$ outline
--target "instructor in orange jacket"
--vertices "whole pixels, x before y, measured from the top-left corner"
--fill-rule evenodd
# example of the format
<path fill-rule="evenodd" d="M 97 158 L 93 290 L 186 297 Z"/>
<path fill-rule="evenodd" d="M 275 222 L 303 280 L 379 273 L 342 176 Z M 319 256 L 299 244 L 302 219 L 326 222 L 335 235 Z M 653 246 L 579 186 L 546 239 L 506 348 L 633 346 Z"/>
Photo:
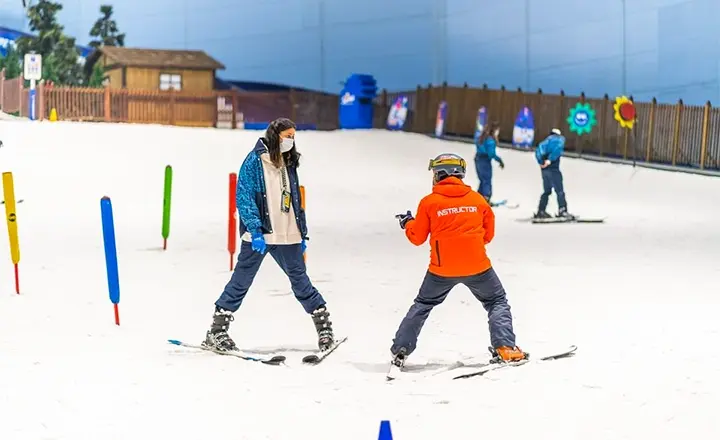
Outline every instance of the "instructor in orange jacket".
<path fill-rule="evenodd" d="M 494 213 L 485 198 L 462 181 L 466 173 L 466 161 L 455 154 L 443 154 L 430 161 L 429 169 L 433 172 L 433 191 L 419 202 L 417 217 L 413 217 L 410 211 L 396 216 L 409 241 L 417 246 L 423 245 L 430 235 L 430 264 L 418 294 L 396 333 L 391 350 L 394 365 L 402 369 L 407 357 L 415 350 L 420 332 L 431 310 L 443 302 L 453 287 L 459 284 L 465 285 L 482 304 L 488 314 L 491 345 L 490 350 L 496 361 L 510 362 L 525 359 L 527 355 L 516 346 L 511 314 L 505 291 L 488 258 L 485 247 L 494 238 Z"/>

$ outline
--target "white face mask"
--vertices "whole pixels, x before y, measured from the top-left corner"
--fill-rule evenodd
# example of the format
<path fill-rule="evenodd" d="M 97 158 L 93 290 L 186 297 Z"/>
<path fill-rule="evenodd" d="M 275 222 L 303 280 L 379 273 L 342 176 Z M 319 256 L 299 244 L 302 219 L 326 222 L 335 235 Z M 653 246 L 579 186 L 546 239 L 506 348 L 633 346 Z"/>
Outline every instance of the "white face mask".
<path fill-rule="evenodd" d="M 293 148 L 294 144 L 294 139 L 292 138 L 283 138 L 282 141 L 280 145 L 280 151 L 283 153 L 290 151 Z"/>

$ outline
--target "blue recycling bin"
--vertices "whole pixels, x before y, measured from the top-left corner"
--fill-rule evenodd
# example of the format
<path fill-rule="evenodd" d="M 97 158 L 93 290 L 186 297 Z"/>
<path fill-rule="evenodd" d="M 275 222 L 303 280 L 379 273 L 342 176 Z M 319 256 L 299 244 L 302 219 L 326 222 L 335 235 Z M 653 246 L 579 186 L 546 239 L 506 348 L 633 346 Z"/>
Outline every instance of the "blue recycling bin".
<path fill-rule="evenodd" d="M 372 75 L 362 74 L 351 74 L 346 80 L 345 85 L 340 94 L 339 119 L 340 128 L 345 129 L 369 129 L 373 127 L 373 100 L 377 95 L 377 86 L 376 81 Z"/>

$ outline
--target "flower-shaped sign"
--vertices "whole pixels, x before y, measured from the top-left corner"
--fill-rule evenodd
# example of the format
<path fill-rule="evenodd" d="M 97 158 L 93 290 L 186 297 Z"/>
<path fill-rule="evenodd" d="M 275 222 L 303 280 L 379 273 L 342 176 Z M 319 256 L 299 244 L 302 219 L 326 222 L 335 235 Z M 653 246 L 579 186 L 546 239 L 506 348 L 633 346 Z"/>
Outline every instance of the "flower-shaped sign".
<path fill-rule="evenodd" d="M 577 133 L 578 135 L 589 134 L 592 130 L 593 126 L 597 124 L 596 115 L 595 110 L 591 108 L 590 104 L 586 103 L 577 103 L 575 107 L 571 109 L 567 121 L 571 131 Z"/>
<path fill-rule="evenodd" d="M 629 129 L 632 129 L 636 118 L 636 108 L 631 100 L 624 96 L 616 97 L 615 103 L 613 107 L 614 111 L 614 118 L 619 122 L 621 127 Z"/>

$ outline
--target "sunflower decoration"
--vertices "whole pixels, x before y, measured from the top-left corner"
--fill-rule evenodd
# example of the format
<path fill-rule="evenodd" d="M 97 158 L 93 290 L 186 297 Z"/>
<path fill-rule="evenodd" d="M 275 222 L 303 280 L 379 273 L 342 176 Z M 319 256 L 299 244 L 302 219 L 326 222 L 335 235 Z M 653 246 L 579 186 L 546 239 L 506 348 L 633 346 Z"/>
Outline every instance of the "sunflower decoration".
<path fill-rule="evenodd" d="M 628 129 L 632 129 L 637 116 L 636 109 L 633 102 L 625 96 L 620 96 L 615 99 L 615 103 L 613 107 L 614 111 L 614 119 L 618 121 L 621 127 Z"/>
<path fill-rule="evenodd" d="M 570 131 L 577 133 L 578 135 L 589 134 L 597 123 L 595 110 L 591 107 L 589 103 L 577 103 L 575 107 L 571 109 L 567 122 L 570 128 Z"/>

